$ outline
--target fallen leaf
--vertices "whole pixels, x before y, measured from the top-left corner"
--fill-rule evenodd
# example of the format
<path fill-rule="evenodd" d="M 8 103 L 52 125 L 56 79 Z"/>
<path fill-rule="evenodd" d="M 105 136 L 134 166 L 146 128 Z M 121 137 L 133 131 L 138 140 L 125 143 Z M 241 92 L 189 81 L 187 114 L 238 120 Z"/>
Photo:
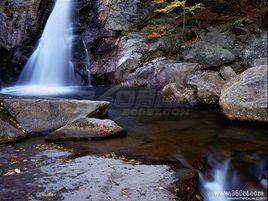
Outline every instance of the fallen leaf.
<path fill-rule="evenodd" d="M 126 188 L 121 190 L 121 195 L 126 198 L 130 197 L 129 196 L 129 193 L 127 189 Z"/>
<path fill-rule="evenodd" d="M 21 173 L 21 170 L 17 168 L 13 171 L 17 174 Z"/>

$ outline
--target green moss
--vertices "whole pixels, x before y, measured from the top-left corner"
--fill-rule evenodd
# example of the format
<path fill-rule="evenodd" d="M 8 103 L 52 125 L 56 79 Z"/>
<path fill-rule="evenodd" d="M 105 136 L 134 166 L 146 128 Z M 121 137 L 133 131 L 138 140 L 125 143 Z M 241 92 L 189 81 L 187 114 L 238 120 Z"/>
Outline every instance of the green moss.
<path fill-rule="evenodd" d="M 0 12 L 5 12 L 5 5 L 6 1 L 5 0 L 1 0 L 0 5 Z"/>
<path fill-rule="evenodd" d="M 253 23 L 254 22 L 250 19 L 246 17 L 245 18 L 241 18 L 236 20 L 233 24 L 235 26 L 245 26 L 245 25 Z"/>

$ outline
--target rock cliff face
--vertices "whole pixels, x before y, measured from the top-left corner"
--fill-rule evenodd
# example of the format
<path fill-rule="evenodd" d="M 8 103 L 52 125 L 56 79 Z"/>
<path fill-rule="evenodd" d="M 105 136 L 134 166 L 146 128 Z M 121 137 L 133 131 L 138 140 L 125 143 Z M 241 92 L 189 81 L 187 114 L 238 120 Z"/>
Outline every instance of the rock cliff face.
<path fill-rule="evenodd" d="M 52 0 L 4 0 L 0 2 L 0 55 L 1 53 L 0 62 L 0 80 L 4 81 L 8 81 L 16 79 L 16 77 L 20 72 L 23 65 L 27 60 L 27 58 L 31 52 L 34 47 L 33 46 L 36 42 L 38 37 L 46 19 L 52 5 Z M 0 84 L 1 87 L 1 81 Z"/>

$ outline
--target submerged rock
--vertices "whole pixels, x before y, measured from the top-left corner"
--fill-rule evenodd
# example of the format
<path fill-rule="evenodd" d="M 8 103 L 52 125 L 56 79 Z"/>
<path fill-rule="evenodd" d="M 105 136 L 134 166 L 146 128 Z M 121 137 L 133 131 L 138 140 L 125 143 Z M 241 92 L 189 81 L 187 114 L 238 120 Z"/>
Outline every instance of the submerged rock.
<path fill-rule="evenodd" d="M 36 133 L 48 131 L 57 129 L 78 118 L 83 117 L 88 117 L 101 116 L 105 113 L 108 106 L 110 102 L 102 101 L 74 100 L 62 99 L 44 99 L 24 98 L 14 97 L 8 98 L 4 95 L 3 101 L 5 107 L 8 111 L 28 133 Z"/>
<path fill-rule="evenodd" d="M 203 72 L 199 72 L 189 78 L 186 85 L 190 86 L 195 89 L 198 102 L 202 104 L 217 105 L 218 105 L 219 98 L 221 93 L 221 90 L 225 82 L 216 72 L 205 71 Z"/>
<path fill-rule="evenodd" d="M 87 118 L 83 117 L 74 121 L 55 131 L 49 134 L 46 138 L 48 140 L 89 140 L 102 139 L 112 137 L 117 137 L 124 136 L 126 135 L 126 131 L 111 120 L 107 119 L 103 120 L 92 118 Z"/>
<path fill-rule="evenodd" d="M 228 119 L 232 120 L 251 121 L 268 122 L 268 117 L 267 110 L 268 106 L 267 93 L 268 89 L 267 66 L 259 66 L 248 69 L 244 72 L 236 77 L 230 80 L 224 87 L 221 93 L 220 101 L 220 105 L 224 114 L 226 115 Z"/>
<path fill-rule="evenodd" d="M 235 60 L 235 56 L 228 50 L 216 45 L 206 42 L 202 41 L 194 44 L 188 49 L 183 52 L 183 58 L 187 61 L 192 62 L 196 62 L 200 64 L 205 68 L 212 67 L 217 67 L 234 61 Z"/>

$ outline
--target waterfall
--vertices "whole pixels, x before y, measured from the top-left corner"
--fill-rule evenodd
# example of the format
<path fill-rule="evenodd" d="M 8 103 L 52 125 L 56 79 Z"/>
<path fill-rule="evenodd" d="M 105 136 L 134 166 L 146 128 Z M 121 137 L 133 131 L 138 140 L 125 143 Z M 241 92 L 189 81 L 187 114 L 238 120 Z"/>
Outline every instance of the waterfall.
<path fill-rule="evenodd" d="M 91 86 L 91 64 L 89 56 L 89 52 L 88 52 L 84 39 L 83 41 L 83 45 L 86 57 L 85 60 L 86 64 L 85 64 L 88 76 L 88 86 Z"/>
<path fill-rule="evenodd" d="M 74 70 L 73 65 L 71 61 L 72 53 L 72 21 L 72 14 L 73 0 L 57 0 L 53 10 L 47 21 L 44 31 L 36 49 L 29 59 L 24 68 L 21 74 L 17 83 L 19 85 L 37 85 L 42 87 L 47 86 L 51 87 L 52 86 L 70 86 L 75 84 Z"/>
<path fill-rule="evenodd" d="M 232 189 L 239 183 L 238 181 L 238 177 L 235 172 L 231 171 L 230 168 L 230 160 L 227 160 L 222 162 L 218 162 L 214 160 L 211 163 L 213 168 L 211 174 L 212 178 L 211 179 L 207 179 L 202 173 L 199 174 L 200 182 L 200 187 L 202 195 L 203 196 L 205 201 L 226 201 L 231 199 L 227 196 L 223 193 Z"/>

